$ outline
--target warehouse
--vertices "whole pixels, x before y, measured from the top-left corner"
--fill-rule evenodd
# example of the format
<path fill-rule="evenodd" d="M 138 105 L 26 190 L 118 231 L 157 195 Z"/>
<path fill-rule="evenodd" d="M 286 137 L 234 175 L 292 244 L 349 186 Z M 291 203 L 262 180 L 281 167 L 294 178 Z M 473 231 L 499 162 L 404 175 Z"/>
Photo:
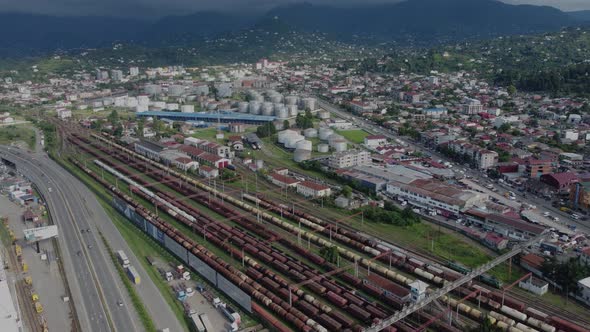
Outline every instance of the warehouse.
<path fill-rule="evenodd" d="M 157 111 L 149 111 L 145 112 L 140 112 L 136 113 L 136 116 L 145 118 L 149 117 L 161 119 L 169 119 L 175 121 L 201 121 L 215 123 L 240 123 L 257 125 L 275 121 L 276 117 L 272 116 L 267 116 L 247 114 L 237 113 L 226 111 L 212 113 L 206 112 L 192 113 Z"/>

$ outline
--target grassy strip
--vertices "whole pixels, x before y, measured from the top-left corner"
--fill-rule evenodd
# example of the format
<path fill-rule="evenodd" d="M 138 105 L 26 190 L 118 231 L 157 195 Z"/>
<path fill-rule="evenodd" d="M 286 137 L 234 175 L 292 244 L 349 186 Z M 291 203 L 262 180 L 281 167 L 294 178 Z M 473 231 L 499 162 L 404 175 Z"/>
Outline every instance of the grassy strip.
<path fill-rule="evenodd" d="M 25 142 L 30 149 L 34 149 L 36 140 L 36 134 L 34 130 L 28 125 L 22 125 L 12 125 L 0 127 L 0 144 L 7 145 L 13 142 L 17 141 L 21 141 Z"/>
<path fill-rule="evenodd" d="M 157 330 L 154 323 L 137 292 L 133 285 L 127 276 L 121 265 L 118 262 L 117 258 L 111 248 L 105 237 L 100 233 L 101 238 L 104 244 L 108 251 L 110 257 L 117 270 L 120 277 L 124 284 L 141 321 L 145 331 L 156 332 Z"/>

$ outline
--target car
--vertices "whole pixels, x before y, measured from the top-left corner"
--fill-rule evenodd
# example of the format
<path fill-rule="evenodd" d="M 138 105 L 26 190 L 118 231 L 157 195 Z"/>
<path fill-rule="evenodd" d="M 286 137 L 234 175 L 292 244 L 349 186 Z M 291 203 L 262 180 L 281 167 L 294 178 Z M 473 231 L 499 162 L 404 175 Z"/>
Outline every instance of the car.
<path fill-rule="evenodd" d="M 120 301 L 117 301 L 117 305 L 120 307 L 122 307 L 124 305 L 122 301 L 118 300 Z"/>
<path fill-rule="evenodd" d="M 88 249 L 92 249 L 92 245 L 88 245 L 88 247 L 87 245 Z"/>

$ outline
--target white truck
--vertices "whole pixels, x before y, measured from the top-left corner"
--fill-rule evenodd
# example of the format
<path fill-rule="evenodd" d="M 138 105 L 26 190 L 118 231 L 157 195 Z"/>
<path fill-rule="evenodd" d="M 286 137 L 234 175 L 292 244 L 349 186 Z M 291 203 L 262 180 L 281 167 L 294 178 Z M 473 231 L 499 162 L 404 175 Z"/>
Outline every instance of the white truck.
<path fill-rule="evenodd" d="M 123 267 L 124 268 L 128 268 L 130 264 L 129 260 L 125 253 L 121 250 L 116 251 L 117 257 L 120 263 Z"/>

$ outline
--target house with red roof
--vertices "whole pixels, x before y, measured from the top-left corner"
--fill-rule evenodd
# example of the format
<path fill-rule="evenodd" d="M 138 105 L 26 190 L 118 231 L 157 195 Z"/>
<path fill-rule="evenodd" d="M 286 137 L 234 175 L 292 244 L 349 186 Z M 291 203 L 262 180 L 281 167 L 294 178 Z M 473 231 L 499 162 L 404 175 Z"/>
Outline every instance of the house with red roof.
<path fill-rule="evenodd" d="M 292 177 L 273 172 L 270 172 L 267 177 L 269 181 L 270 181 L 274 184 L 282 188 L 288 187 L 291 188 L 295 188 L 300 181 Z"/>
<path fill-rule="evenodd" d="M 313 182 L 309 181 L 302 181 L 296 185 L 297 189 L 297 193 L 298 193 L 306 197 L 313 197 L 313 198 L 329 196 L 331 195 L 331 188 L 327 186 Z"/>

